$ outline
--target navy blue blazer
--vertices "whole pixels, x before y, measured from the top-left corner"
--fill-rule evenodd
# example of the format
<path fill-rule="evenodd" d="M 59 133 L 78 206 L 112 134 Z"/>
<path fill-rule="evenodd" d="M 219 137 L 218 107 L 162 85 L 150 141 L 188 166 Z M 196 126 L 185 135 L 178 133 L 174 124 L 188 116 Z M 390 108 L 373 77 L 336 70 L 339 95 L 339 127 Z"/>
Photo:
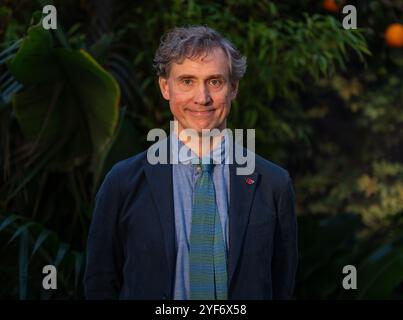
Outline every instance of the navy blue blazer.
<path fill-rule="evenodd" d="M 151 165 L 147 160 L 147 151 L 115 164 L 106 176 L 96 196 L 96 203 L 90 228 L 87 246 L 87 260 L 84 281 L 86 299 L 172 299 L 175 279 L 176 245 L 172 174 L 172 165 L 168 164 Z M 236 164 L 229 165 L 230 180 L 229 232 L 228 277 L 228 299 L 287 299 L 292 297 L 298 258 L 297 249 L 297 227 L 294 206 L 295 200 L 292 182 L 287 171 L 271 162 L 256 155 L 255 172 L 248 176 L 236 175 Z M 249 177 L 255 182 L 250 184 L 245 181 Z"/>

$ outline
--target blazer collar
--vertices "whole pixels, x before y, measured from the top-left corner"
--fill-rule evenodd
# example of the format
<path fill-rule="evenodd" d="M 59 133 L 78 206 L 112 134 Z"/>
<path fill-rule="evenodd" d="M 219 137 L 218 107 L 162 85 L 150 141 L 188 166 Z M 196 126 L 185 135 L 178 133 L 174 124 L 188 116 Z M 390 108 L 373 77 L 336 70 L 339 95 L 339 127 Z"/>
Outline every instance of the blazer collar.
<path fill-rule="evenodd" d="M 153 200 L 157 208 L 162 232 L 167 260 L 170 274 L 174 275 L 177 246 L 176 241 L 174 207 L 173 192 L 172 177 L 172 164 L 160 164 L 153 165 L 148 162 L 146 157 L 143 163 L 144 170 L 146 178 L 151 190 Z M 170 150 L 170 140 L 168 137 L 167 141 L 163 140 L 159 143 L 167 143 L 167 149 Z"/>
<path fill-rule="evenodd" d="M 229 217 L 229 244 L 228 267 L 228 272 L 229 286 L 231 285 L 235 271 L 236 271 L 244 240 L 244 238 L 249 219 L 251 208 L 253 201 L 257 184 L 258 184 L 260 175 L 256 171 L 249 175 L 237 175 L 236 169 L 240 166 L 236 164 L 229 165 L 230 179 L 230 194 Z"/>

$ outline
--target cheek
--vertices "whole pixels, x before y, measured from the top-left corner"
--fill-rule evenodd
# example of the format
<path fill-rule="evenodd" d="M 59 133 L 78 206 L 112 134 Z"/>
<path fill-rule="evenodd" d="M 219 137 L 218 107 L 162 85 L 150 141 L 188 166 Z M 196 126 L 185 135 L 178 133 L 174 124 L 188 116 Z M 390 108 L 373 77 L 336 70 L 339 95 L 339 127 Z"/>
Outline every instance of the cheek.
<path fill-rule="evenodd" d="M 216 97 L 215 102 L 217 106 L 221 106 L 221 108 L 220 109 L 224 110 L 223 111 L 228 109 L 228 110 L 230 109 L 231 101 L 231 97 L 229 93 L 227 93 L 217 96 Z"/>
<path fill-rule="evenodd" d="M 170 101 L 171 105 L 175 108 L 179 108 L 184 106 L 188 104 L 191 99 L 191 94 L 184 92 L 180 92 L 173 90 L 170 93 L 170 97 L 171 97 Z"/>

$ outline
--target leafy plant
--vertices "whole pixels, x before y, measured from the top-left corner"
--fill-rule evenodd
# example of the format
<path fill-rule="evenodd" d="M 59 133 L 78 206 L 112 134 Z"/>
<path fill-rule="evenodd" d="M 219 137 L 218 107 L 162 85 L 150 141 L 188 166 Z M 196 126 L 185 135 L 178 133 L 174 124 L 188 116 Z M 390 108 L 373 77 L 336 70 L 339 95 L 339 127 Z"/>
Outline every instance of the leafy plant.
<path fill-rule="evenodd" d="M 83 272 L 84 260 L 85 258 L 82 252 L 73 251 L 69 244 L 61 241 L 56 232 L 46 229 L 41 224 L 18 215 L 1 213 L 0 216 L 2 222 L 0 225 L 1 239 L 5 239 L 10 236 L 6 244 L 1 247 L 15 248 L 19 255 L 11 258 L 8 253 L 4 256 L 10 259 L 8 264 L 3 267 L 3 277 L 15 277 L 19 280 L 16 282 L 3 282 L 1 295 L 7 297 L 12 297 L 11 293 L 15 293 L 21 299 L 28 299 L 39 298 L 31 294 L 38 291 L 42 299 L 59 298 L 78 297 L 82 295 L 82 284 L 81 280 Z M 55 291 L 53 290 L 47 291 L 43 289 L 42 284 L 43 275 L 42 268 L 46 265 L 54 265 L 58 271 L 57 276 L 59 290 Z M 17 247 L 11 246 L 17 243 Z M 57 292 L 63 292 L 62 296 Z M 30 271 L 33 268 L 34 272 Z"/>
<path fill-rule="evenodd" d="M 342 14 L 325 12 L 320 1 L 265 1 L 235 0 L 198 2 L 189 0 L 135 2 L 106 0 L 94 1 L 53 1 L 58 9 L 59 26 L 56 31 L 46 32 L 36 25 L 43 1 L 22 1 L 0 4 L 0 131 L 0 255 L 5 263 L 0 265 L 4 287 L 3 296 L 15 298 L 79 298 L 83 296 L 80 284 L 84 262 L 86 238 L 96 191 L 105 174 L 113 164 L 146 148 L 148 144 L 145 138 L 148 130 L 157 127 L 167 129 L 171 114 L 165 101 L 161 98 L 152 67 L 152 60 L 161 35 L 176 26 L 206 24 L 230 38 L 248 59 L 248 71 L 241 83 L 229 120 L 230 128 L 256 128 L 257 152 L 288 169 L 295 183 L 298 205 L 301 258 L 296 291 L 296 298 L 401 298 L 401 250 L 402 220 L 401 195 L 402 129 L 401 108 L 402 50 L 387 48 L 383 37 L 385 28 L 402 14 L 398 1 L 347 1 L 357 6 L 359 30 L 344 30 L 340 24 Z M 62 284 L 57 296 L 46 296 L 41 287 L 43 264 L 60 262 Z M 341 267 L 350 263 L 357 267 L 359 291 L 352 292 L 341 289 Z"/>

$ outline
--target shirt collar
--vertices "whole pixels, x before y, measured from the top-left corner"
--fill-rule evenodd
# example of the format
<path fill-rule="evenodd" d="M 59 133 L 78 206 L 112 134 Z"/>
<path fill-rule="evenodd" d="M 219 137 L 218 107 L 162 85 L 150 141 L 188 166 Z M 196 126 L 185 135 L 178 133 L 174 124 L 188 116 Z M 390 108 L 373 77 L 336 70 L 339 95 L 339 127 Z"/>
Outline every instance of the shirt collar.
<path fill-rule="evenodd" d="M 229 150 L 229 139 L 228 135 L 225 131 L 222 138 L 221 144 L 217 146 L 212 150 L 211 149 L 210 155 L 206 155 L 201 159 L 200 160 L 197 154 L 196 154 L 178 138 L 175 132 L 171 132 L 170 140 L 171 144 L 171 150 L 172 154 L 171 159 L 177 159 L 178 163 L 187 164 L 199 164 L 201 160 L 203 164 L 205 162 L 210 162 L 212 158 L 213 164 L 221 164 L 228 163 L 227 159 L 229 156 L 227 150 Z"/>

